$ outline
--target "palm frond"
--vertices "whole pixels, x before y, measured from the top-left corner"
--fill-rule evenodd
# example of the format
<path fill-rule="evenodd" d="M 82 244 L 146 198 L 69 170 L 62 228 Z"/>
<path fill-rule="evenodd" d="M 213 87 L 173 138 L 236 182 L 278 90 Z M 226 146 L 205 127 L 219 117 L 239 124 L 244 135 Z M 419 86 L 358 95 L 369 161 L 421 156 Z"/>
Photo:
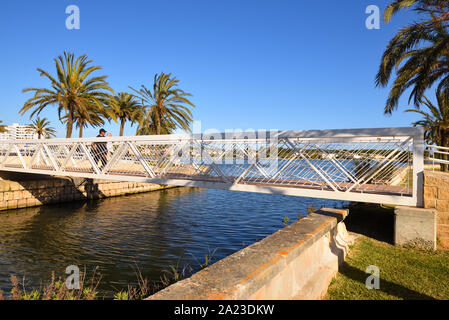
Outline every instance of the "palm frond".
<path fill-rule="evenodd" d="M 50 88 L 27 88 L 23 90 L 24 93 L 33 92 L 34 96 L 27 100 L 19 112 L 22 115 L 31 110 L 30 118 L 37 116 L 48 106 L 53 105 L 57 106 L 58 114 L 61 121 L 67 125 L 66 137 L 70 138 L 72 134 L 72 130 L 74 125 L 80 128 L 84 127 L 88 124 L 97 125 L 105 114 L 106 102 L 111 99 L 114 92 L 106 80 L 107 76 L 91 76 L 93 73 L 102 69 L 100 66 L 91 66 L 92 60 L 88 60 L 87 56 L 83 55 L 75 58 L 75 54 L 64 52 L 64 54 L 54 59 L 56 72 L 55 77 L 46 71 L 38 68 L 39 75 L 48 79 L 50 83 Z"/>

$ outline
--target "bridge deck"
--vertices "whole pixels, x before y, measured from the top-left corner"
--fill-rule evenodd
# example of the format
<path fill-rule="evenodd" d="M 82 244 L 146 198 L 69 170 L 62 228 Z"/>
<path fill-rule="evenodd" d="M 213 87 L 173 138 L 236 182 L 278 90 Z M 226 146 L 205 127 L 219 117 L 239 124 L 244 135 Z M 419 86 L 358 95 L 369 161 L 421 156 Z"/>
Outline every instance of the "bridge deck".
<path fill-rule="evenodd" d="M 241 184 L 272 187 L 301 188 L 313 190 L 334 191 L 331 187 L 322 181 L 291 180 L 287 179 L 276 179 L 276 183 L 265 182 L 261 182 L 262 179 L 252 178 L 242 178 L 238 183 Z M 395 186 L 378 184 L 366 184 L 355 186 L 352 190 L 352 192 L 371 194 L 405 196 L 412 196 L 410 188 L 404 185 Z M 176 179 L 198 181 L 204 181 L 216 183 L 225 183 L 224 178 L 231 182 L 235 181 L 238 177 L 231 176 L 217 177 L 207 175 L 191 174 L 168 173 L 158 177 L 158 179 L 165 179 L 167 180 Z M 130 176 L 151 179 L 146 171 L 129 171 L 124 172 L 120 170 L 108 170 L 111 179 L 121 176 L 122 177 Z M 93 169 L 85 168 L 67 168 L 64 170 L 67 174 L 74 173 L 96 174 Z M 353 187 L 354 183 L 343 182 L 335 183 L 339 190 L 345 191 Z M 32 166 L 32 169 L 48 171 L 50 175 L 55 170 L 50 166 Z M 21 165 L 5 165 L 6 168 L 21 168 Z"/>

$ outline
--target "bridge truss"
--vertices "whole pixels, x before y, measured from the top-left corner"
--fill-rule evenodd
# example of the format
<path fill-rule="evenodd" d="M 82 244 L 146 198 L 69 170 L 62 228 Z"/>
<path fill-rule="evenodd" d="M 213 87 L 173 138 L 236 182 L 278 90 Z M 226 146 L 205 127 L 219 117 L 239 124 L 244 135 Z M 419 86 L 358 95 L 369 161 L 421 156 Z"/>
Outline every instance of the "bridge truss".
<path fill-rule="evenodd" d="M 376 129 L 321 130 L 313 131 L 266 131 L 200 134 L 71 139 L 11 140 L 0 141 L 0 170 L 5 171 L 123 181 L 131 181 L 265 193 L 400 205 L 422 206 L 422 176 L 424 164 L 424 134 L 422 128 L 383 128 Z"/>

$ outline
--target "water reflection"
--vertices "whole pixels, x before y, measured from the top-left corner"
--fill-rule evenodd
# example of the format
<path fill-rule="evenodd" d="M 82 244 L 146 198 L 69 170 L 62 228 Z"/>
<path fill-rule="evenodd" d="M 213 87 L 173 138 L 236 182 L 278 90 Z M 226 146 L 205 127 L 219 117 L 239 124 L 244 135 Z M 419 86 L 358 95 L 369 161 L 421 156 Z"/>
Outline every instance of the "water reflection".
<path fill-rule="evenodd" d="M 42 280 L 45 284 L 50 280 L 52 271 L 63 277 L 66 266 L 75 265 L 92 271 L 97 265 L 102 275 L 101 289 L 107 291 L 113 289 L 120 289 L 136 282 L 136 265 L 149 280 L 158 280 L 162 271 L 170 265 L 176 265 L 181 256 L 181 263 L 196 266 L 203 262 L 205 254 L 217 248 L 215 258 L 220 259 L 282 228 L 282 219 L 285 215 L 296 221 L 298 213 L 305 214 L 307 206 L 341 206 L 341 202 L 306 198 L 188 188 L 177 188 L 155 192 L 88 202 L 77 202 L 11 211 L 0 214 L 0 289 L 6 292 L 10 290 L 9 275 L 25 276 L 29 286 L 39 287 Z"/>

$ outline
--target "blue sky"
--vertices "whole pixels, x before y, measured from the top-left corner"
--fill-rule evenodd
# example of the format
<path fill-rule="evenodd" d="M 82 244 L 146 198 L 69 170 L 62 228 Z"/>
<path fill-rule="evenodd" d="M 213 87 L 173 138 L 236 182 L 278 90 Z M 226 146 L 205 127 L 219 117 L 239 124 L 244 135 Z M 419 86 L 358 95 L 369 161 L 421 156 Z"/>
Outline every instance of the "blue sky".
<path fill-rule="evenodd" d="M 46 87 L 49 83 L 35 71 L 39 67 L 54 73 L 54 58 L 67 51 L 80 55 L 87 54 L 108 78 L 109 83 L 116 92 L 129 91 L 128 86 L 139 87 L 142 83 L 150 88 L 155 73 L 164 72 L 173 74 L 178 78 L 182 89 L 193 94 L 195 120 L 201 121 L 203 129 L 324 129 L 407 126 L 418 117 L 403 112 L 407 106 L 406 96 L 401 101 L 400 108 L 391 116 L 384 116 L 383 111 L 388 89 L 375 88 L 374 79 L 382 53 L 389 40 L 400 28 L 415 18 L 413 13 L 402 13 L 386 26 L 382 21 L 380 30 L 368 30 L 365 26 L 367 5 L 378 5 L 382 12 L 389 0 L 306 1 L 218 0 L 201 1 L 197 0 L 154 1 L 144 0 L 110 1 L 102 0 L 1 1 L 0 8 L 0 118 L 5 123 L 29 123 L 29 113 L 23 118 L 17 112 L 30 95 L 20 92 L 27 87 Z M 67 6 L 74 4 L 80 8 L 81 30 L 67 30 L 65 24 Z M 58 136 L 65 136 L 64 127 L 59 123 L 55 107 L 50 107 L 41 115 L 50 119 L 58 131 Z M 111 123 L 104 127 L 118 136 L 118 125 Z M 87 129 L 84 136 L 95 136 L 98 129 Z M 126 126 L 125 135 L 133 135 L 136 129 Z"/>

